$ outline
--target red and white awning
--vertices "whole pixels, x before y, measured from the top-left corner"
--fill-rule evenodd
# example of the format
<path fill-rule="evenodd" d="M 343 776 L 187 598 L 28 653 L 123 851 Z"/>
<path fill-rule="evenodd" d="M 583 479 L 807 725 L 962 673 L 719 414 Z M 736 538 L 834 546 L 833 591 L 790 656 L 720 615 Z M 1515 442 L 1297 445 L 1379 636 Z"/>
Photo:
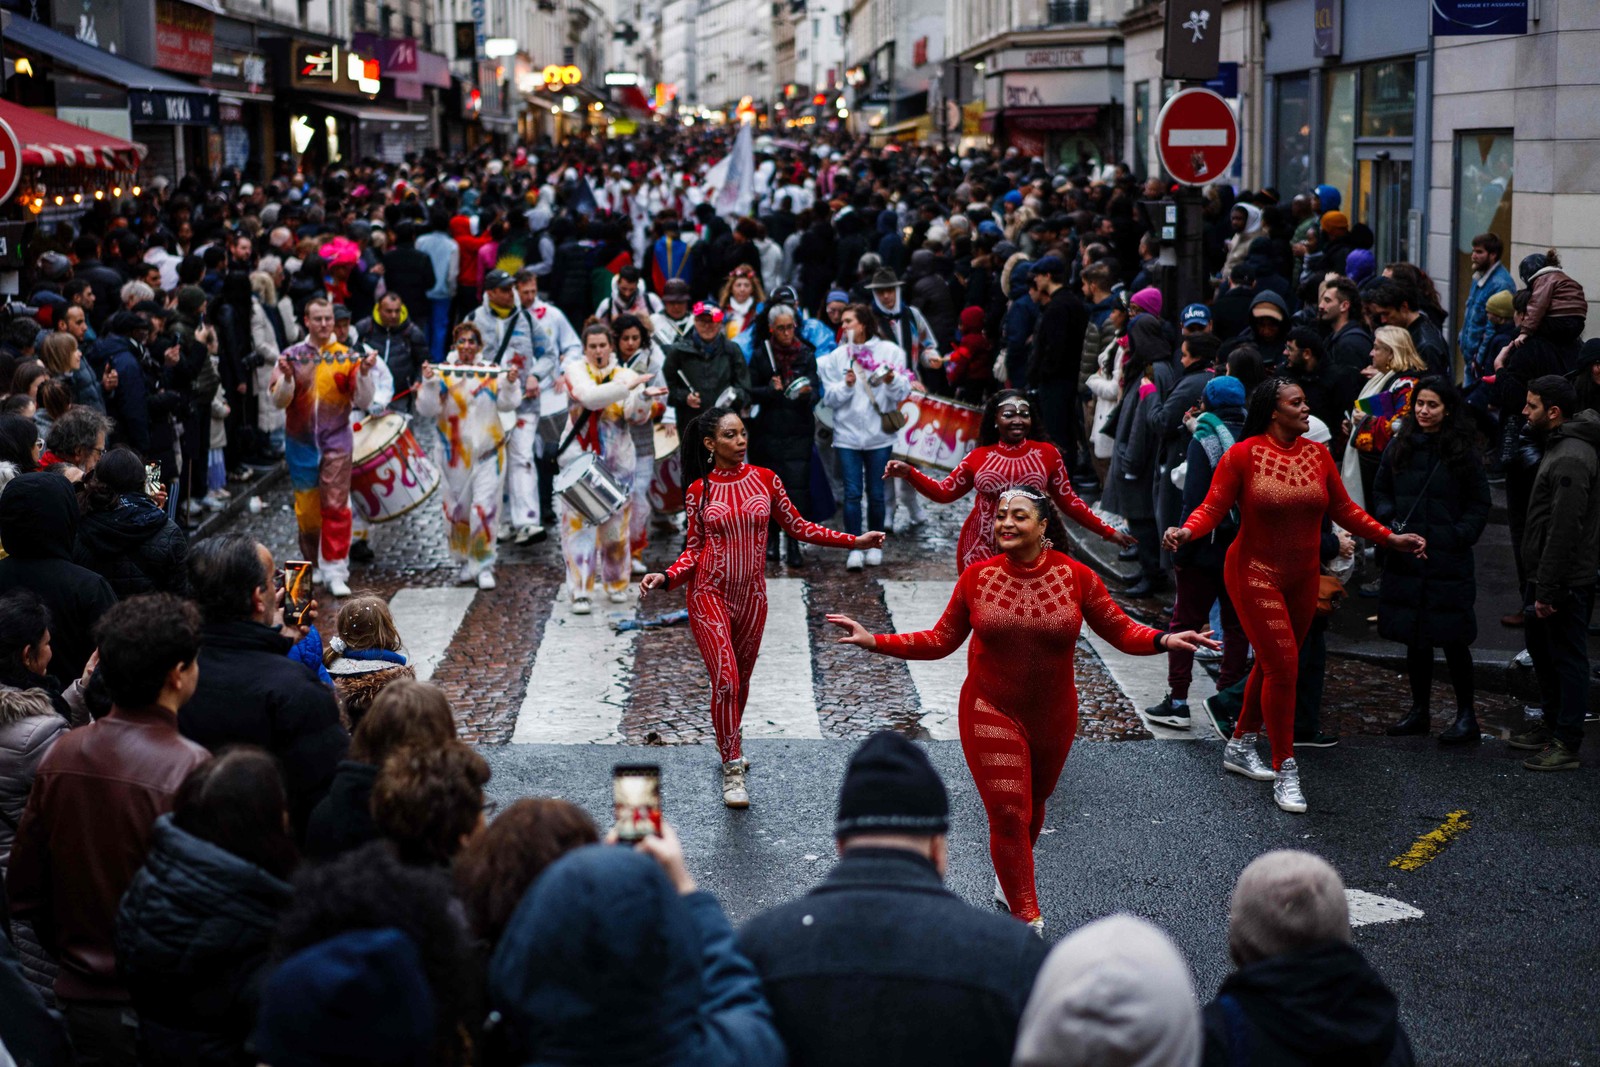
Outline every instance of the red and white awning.
<path fill-rule="evenodd" d="M 4 100 L 0 100 L 0 117 L 10 125 L 22 146 L 22 165 L 37 167 L 76 167 L 133 172 L 147 153 L 146 146 L 71 124 Z"/>

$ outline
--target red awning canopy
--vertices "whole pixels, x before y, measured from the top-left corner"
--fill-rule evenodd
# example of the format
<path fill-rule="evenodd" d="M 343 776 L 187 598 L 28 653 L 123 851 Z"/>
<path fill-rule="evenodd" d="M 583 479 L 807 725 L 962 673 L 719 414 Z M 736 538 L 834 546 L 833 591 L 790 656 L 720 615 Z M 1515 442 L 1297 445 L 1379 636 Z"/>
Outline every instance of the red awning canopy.
<path fill-rule="evenodd" d="M 10 125 L 22 146 L 22 165 L 37 167 L 81 167 L 125 171 L 135 171 L 148 150 L 144 146 L 71 124 L 4 100 L 0 100 L 0 117 Z"/>
<path fill-rule="evenodd" d="M 1102 108 L 1098 105 L 1082 106 L 1063 106 L 1005 109 L 1003 113 L 1003 121 L 1007 129 L 1027 131 L 1072 131 L 1093 130 L 1098 124 Z"/>

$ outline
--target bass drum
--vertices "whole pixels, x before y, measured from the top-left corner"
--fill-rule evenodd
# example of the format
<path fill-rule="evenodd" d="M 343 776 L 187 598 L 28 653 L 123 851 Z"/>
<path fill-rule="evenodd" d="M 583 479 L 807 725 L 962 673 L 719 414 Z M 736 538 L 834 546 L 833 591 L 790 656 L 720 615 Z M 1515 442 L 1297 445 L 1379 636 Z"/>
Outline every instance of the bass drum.
<path fill-rule="evenodd" d="M 371 523 L 389 522 L 414 510 L 436 492 L 442 477 L 433 461 L 424 451 L 401 414 L 387 413 L 353 424 L 354 445 L 352 453 L 351 498 L 354 507 Z"/>
<path fill-rule="evenodd" d="M 682 460 L 679 436 L 675 425 L 658 424 L 655 429 L 655 460 L 654 471 L 647 497 L 653 512 L 660 515 L 675 514 L 683 511 L 685 506 L 682 479 Z"/>

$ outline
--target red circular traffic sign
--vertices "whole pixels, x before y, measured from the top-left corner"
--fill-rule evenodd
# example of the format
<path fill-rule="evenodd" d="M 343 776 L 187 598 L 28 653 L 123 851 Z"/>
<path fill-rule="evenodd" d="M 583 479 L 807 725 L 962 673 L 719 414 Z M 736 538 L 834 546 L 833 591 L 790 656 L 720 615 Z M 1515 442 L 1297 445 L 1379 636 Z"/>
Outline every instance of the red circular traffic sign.
<path fill-rule="evenodd" d="M 0 204 L 7 202 L 15 192 L 19 183 L 22 164 L 22 147 L 18 138 L 9 124 L 4 119 L 0 119 Z"/>
<path fill-rule="evenodd" d="M 1222 97 L 1207 88 L 1188 88 L 1177 93 L 1163 105 L 1156 121 L 1158 149 L 1162 163 L 1175 180 L 1185 185 L 1204 185 L 1222 178 L 1231 166 L 1239 148 L 1239 127 L 1232 110 Z"/>

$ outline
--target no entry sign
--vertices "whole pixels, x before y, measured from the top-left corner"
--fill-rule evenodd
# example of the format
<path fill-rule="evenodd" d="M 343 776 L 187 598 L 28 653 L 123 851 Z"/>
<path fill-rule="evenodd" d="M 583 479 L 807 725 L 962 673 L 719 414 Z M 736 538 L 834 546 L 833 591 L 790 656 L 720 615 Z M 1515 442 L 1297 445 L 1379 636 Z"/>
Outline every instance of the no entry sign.
<path fill-rule="evenodd" d="M 9 200 L 19 184 L 22 159 L 22 149 L 18 138 L 7 122 L 0 120 L 0 205 Z"/>
<path fill-rule="evenodd" d="M 1185 185 L 1202 185 L 1221 179 L 1231 166 L 1238 150 L 1239 132 L 1236 118 L 1224 99 L 1209 89 L 1191 88 L 1180 91 L 1165 103 L 1158 115 L 1156 126 L 1159 153 L 1162 163 L 1175 180 Z"/>

